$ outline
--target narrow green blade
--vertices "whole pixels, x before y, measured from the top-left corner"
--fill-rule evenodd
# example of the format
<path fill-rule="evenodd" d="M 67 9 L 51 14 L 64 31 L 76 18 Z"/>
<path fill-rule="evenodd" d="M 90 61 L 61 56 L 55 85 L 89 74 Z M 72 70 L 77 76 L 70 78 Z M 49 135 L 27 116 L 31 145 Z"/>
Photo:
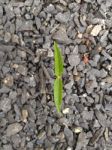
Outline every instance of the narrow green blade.
<path fill-rule="evenodd" d="M 62 75 L 63 71 L 63 60 L 61 52 L 61 49 L 59 48 L 57 43 L 55 41 L 54 43 L 54 57 L 55 61 L 54 59 L 55 65 L 55 74 L 58 78 L 59 77 Z"/>
<path fill-rule="evenodd" d="M 61 111 L 62 99 L 63 88 L 62 79 L 61 78 L 57 78 L 54 82 L 54 97 L 55 105 L 58 113 L 59 112 Z"/>

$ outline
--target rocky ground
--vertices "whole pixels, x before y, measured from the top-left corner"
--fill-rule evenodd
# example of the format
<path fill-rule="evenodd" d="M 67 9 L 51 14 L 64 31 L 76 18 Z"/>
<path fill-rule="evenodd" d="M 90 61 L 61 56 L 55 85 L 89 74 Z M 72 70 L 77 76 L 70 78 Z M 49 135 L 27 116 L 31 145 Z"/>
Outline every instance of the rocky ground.
<path fill-rule="evenodd" d="M 112 0 L 0 0 L 0 150 L 112 150 Z M 64 73 L 63 77 L 64 87 L 62 111 L 62 114 L 57 114 L 53 99 L 54 64 L 53 51 L 53 42 L 55 39 L 58 43 L 62 50 L 64 59 Z"/>

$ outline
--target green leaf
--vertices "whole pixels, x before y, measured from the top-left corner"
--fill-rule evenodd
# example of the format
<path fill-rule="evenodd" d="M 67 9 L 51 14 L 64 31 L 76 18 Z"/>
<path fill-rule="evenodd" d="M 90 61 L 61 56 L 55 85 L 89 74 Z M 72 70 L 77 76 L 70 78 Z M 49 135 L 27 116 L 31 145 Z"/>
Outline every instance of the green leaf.
<path fill-rule="evenodd" d="M 54 96 L 55 105 L 58 113 L 59 112 L 61 111 L 62 100 L 63 88 L 62 78 L 61 80 L 61 78 L 57 78 L 56 80 L 55 78 L 54 85 Z"/>
<path fill-rule="evenodd" d="M 55 41 L 54 44 L 54 61 L 55 67 L 54 65 L 55 69 L 55 75 L 58 77 L 62 76 L 63 70 L 63 60 L 61 52 L 61 49 L 59 48 L 57 43 Z"/>

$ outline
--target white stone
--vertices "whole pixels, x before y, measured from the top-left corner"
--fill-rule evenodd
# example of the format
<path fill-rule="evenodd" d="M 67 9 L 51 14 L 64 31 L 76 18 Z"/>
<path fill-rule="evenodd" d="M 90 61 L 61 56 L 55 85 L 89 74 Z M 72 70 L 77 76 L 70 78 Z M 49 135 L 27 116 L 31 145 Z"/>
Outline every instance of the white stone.
<path fill-rule="evenodd" d="M 97 25 L 95 26 L 94 26 L 91 32 L 92 37 L 93 36 L 97 36 L 100 32 L 102 28 L 102 25 Z"/>
<path fill-rule="evenodd" d="M 65 108 L 63 111 L 63 114 L 68 114 L 70 109 L 69 108 Z"/>
<path fill-rule="evenodd" d="M 82 128 L 80 127 L 76 127 L 74 130 L 75 133 L 78 133 L 82 132 Z"/>

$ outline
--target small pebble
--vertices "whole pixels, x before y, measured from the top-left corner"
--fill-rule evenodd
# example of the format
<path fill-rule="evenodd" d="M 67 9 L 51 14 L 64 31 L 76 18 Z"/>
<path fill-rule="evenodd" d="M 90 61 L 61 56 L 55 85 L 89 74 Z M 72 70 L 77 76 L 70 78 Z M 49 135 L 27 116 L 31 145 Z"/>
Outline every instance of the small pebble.
<path fill-rule="evenodd" d="M 64 113 L 62 114 L 68 114 L 70 110 L 69 108 L 65 108 L 62 112 Z"/>
<path fill-rule="evenodd" d="M 97 25 L 95 26 L 94 26 L 91 32 L 91 35 L 94 36 L 98 36 L 98 35 L 102 29 L 102 25 Z"/>
<path fill-rule="evenodd" d="M 6 86 L 12 87 L 14 83 L 14 81 L 13 76 L 9 75 L 7 75 L 5 79 L 3 81 Z"/>
<path fill-rule="evenodd" d="M 76 127 L 76 129 L 75 127 L 73 131 L 76 133 L 78 133 L 82 132 L 82 128 L 80 127 Z"/>
<path fill-rule="evenodd" d="M 11 100 L 9 98 L 5 98 L 1 100 L 0 103 L 0 109 L 4 112 L 8 112 L 11 108 Z"/>
<path fill-rule="evenodd" d="M 19 44 L 19 37 L 15 34 L 13 34 L 12 37 L 12 42 L 14 43 Z"/>
<path fill-rule="evenodd" d="M 68 129 L 70 128 L 65 127 L 64 129 L 64 133 L 67 140 L 69 146 L 72 146 L 73 144 L 73 139 L 74 141 L 73 134 L 72 130 Z"/>
<path fill-rule="evenodd" d="M 7 136 L 11 136 L 16 134 L 22 130 L 22 127 L 20 123 L 15 123 L 8 125 L 8 126 L 6 130 L 6 134 Z"/>
<path fill-rule="evenodd" d="M 26 109 L 22 109 L 22 118 L 23 122 L 25 122 L 26 124 L 28 116 L 28 111 Z"/>
<path fill-rule="evenodd" d="M 18 72 L 24 76 L 28 75 L 27 74 L 27 68 L 22 65 L 19 65 L 17 69 Z"/>
<path fill-rule="evenodd" d="M 11 34 L 8 32 L 6 32 L 4 36 L 4 40 L 7 44 L 11 39 Z"/>
<path fill-rule="evenodd" d="M 70 13 L 68 12 L 67 12 L 63 14 L 61 12 L 59 13 L 55 16 L 55 19 L 61 23 L 67 23 L 69 21 L 70 17 Z"/>

